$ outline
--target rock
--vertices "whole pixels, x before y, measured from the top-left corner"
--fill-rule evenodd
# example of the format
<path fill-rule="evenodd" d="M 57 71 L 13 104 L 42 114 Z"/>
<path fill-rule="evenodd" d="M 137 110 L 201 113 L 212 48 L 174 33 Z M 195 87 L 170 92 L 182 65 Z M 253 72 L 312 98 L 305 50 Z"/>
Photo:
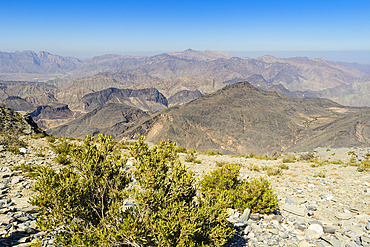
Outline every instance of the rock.
<path fill-rule="evenodd" d="M 269 232 L 273 234 L 274 235 L 278 235 L 279 233 L 280 232 L 276 229 L 269 229 Z"/>
<path fill-rule="evenodd" d="M 295 204 L 297 203 L 288 197 L 286 197 L 286 201 L 284 201 L 288 204 Z"/>
<path fill-rule="evenodd" d="M 310 221 L 307 223 L 311 225 L 315 224 L 319 224 L 321 227 L 323 225 L 321 221 L 313 220 L 311 221 Z"/>
<path fill-rule="evenodd" d="M 18 208 L 18 212 L 19 211 L 26 213 L 30 213 L 28 214 L 32 213 L 36 213 L 37 211 L 37 207 L 35 206 L 28 206 L 26 207 Z"/>
<path fill-rule="evenodd" d="M 305 236 L 310 238 L 313 239 L 319 239 L 321 235 L 316 231 L 312 229 L 308 229 L 304 230 L 304 232 Z"/>
<path fill-rule="evenodd" d="M 252 223 L 251 225 L 251 229 L 258 233 L 262 233 L 263 232 L 261 227 L 259 227 L 256 223 Z"/>
<path fill-rule="evenodd" d="M 361 235 L 361 240 L 362 242 L 366 242 L 366 243 L 370 244 L 370 237 L 362 236 Z"/>
<path fill-rule="evenodd" d="M 327 226 L 323 226 L 323 232 L 329 234 L 334 234 L 336 230 L 334 228 Z"/>
<path fill-rule="evenodd" d="M 246 223 L 249 219 L 251 214 L 251 210 L 248 208 L 246 208 L 243 212 L 242 216 L 240 217 L 239 222 L 244 223 Z"/>
<path fill-rule="evenodd" d="M 308 228 L 309 230 L 313 230 L 320 234 L 320 236 L 324 233 L 323 230 L 322 226 L 319 224 L 311 224 Z"/>
<path fill-rule="evenodd" d="M 289 237 L 288 233 L 284 232 L 279 232 L 279 237 L 281 237 L 283 239 L 287 239 Z"/>
<path fill-rule="evenodd" d="M 283 221 L 283 217 L 280 215 L 275 215 L 275 217 L 274 215 L 272 219 L 276 220 L 280 223 Z"/>
<path fill-rule="evenodd" d="M 331 194 L 325 194 L 324 199 L 328 201 L 335 199 L 333 198 L 335 197 Z"/>
<path fill-rule="evenodd" d="M 310 247 L 315 245 L 310 244 L 310 243 L 305 241 L 301 241 L 298 246 L 299 247 Z"/>
<path fill-rule="evenodd" d="M 250 219 L 254 220 L 258 220 L 257 221 L 261 219 L 261 215 L 260 217 L 259 213 L 255 213 L 250 215 Z"/>
<path fill-rule="evenodd" d="M 21 178 L 19 177 L 14 177 L 11 182 L 12 185 L 14 185 L 20 182 L 21 180 Z"/>
<path fill-rule="evenodd" d="M 12 217 L 8 215 L 3 215 L 5 214 L 1 215 L 0 216 L 0 223 L 4 224 L 8 224 L 7 225 L 14 221 L 15 219 Z"/>
<path fill-rule="evenodd" d="M 355 217 L 359 222 L 366 223 L 369 221 L 370 221 L 370 215 L 366 214 L 359 214 L 361 215 L 356 215 Z"/>
<path fill-rule="evenodd" d="M 283 210 L 290 213 L 300 216 L 304 216 L 306 215 L 306 211 L 305 208 L 300 208 L 296 206 L 289 204 L 285 204 L 280 208 Z"/>
<path fill-rule="evenodd" d="M 248 235 L 252 230 L 251 226 L 246 226 L 248 227 L 245 227 L 244 231 L 243 231 L 245 235 Z"/>
<path fill-rule="evenodd" d="M 338 213 L 334 216 L 338 219 L 341 220 L 347 220 L 352 218 L 352 214 L 350 213 Z"/>
<path fill-rule="evenodd" d="M 307 205 L 307 210 L 312 211 L 316 211 L 317 210 L 317 206 L 312 204 L 308 204 L 310 205 Z"/>
<path fill-rule="evenodd" d="M 366 230 L 370 231 L 370 221 L 365 227 Z"/>

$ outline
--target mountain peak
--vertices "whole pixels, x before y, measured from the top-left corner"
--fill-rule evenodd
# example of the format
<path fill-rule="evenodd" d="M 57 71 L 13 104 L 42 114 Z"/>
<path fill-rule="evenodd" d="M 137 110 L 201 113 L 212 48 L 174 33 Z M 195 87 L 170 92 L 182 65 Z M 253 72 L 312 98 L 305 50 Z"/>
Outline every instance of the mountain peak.
<path fill-rule="evenodd" d="M 202 61 L 222 59 L 229 59 L 233 57 L 235 57 L 234 56 L 222 51 L 210 51 L 212 50 L 198 51 L 190 48 L 186 50 L 181 52 L 172 52 L 168 53 L 169 55 L 181 58 L 188 59 L 192 59 Z"/>

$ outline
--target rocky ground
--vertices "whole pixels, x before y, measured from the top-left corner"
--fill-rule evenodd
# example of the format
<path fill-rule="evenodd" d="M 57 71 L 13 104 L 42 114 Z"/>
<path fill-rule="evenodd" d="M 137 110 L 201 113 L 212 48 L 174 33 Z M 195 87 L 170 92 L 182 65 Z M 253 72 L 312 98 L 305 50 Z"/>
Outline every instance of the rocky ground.
<path fill-rule="evenodd" d="M 229 221 L 234 223 L 238 233 L 224 246 L 370 246 L 370 172 L 357 172 L 356 167 L 331 164 L 312 168 L 311 163 L 306 162 L 284 163 L 283 175 L 269 175 L 260 168 L 265 166 L 276 167 L 283 164 L 282 158 L 275 160 L 269 160 L 221 155 L 198 155 L 201 164 L 185 162 L 186 154 L 180 154 L 180 158 L 199 178 L 227 163 L 238 163 L 242 165 L 240 178 L 249 179 L 261 176 L 267 177 L 279 198 L 280 210 L 274 214 L 266 215 L 252 214 L 247 210 L 243 212 L 229 210 Z M 36 221 L 38 215 L 35 207 L 31 206 L 28 201 L 33 195 L 31 188 L 34 181 L 26 176 L 22 171 L 16 171 L 15 166 L 23 164 L 48 164 L 58 168 L 53 161 L 55 155 L 49 148 L 45 139 L 30 139 L 26 154 L 16 155 L 0 149 L 0 246 L 27 246 L 38 239 L 42 240 L 45 246 L 53 246 L 53 239 L 43 239 L 44 232 L 37 228 Z M 352 157 L 362 158 L 370 150 L 357 148 L 329 149 L 320 148 L 315 150 L 315 155 L 324 159 L 348 161 Z M 35 155 L 41 151 L 45 156 L 40 158 Z"/>

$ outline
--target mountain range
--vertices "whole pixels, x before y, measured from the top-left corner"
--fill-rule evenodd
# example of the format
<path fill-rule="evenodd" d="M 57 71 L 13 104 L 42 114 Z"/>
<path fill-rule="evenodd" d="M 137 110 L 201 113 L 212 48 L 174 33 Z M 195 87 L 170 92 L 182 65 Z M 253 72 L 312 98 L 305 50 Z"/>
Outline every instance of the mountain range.
<path fill-rule="evenodd" d="M 157 142 L 163 139 L 171 139 L 181 146 L 198 149 L 202 151 L 213 150 L 223 153 L 242 154 L 249 152 L 260 154 L 268 152 L 303 151 L 312 150 L 317 147 L 370 146 L 370 109 L 364 108 L 346 107 L 327 99 L 315 98 L 298 98 L 290 97 L 273 92 L 267 92 L 256 88 L 247 82 L 242 82 L 229 85 L 211 94 L 205 95 L 182 106 L 172 107 L 142 119 L 123 133 L 117 133 L 113 135 L 118 139 L 131 139 L 136 138 L 140 135 L 145 135 L 148 141 Z"/>
<path fill-rule="evenodd" d="M 156 141 L 169 138 L 188 148 L 212 149 L 225 153 L 263 152 L 301 150 L 319 145 L 334 146 L 347 145 L 336 131 L 351 126 L 355 130 L 344 135 L 355 146 L 367 145 L 366 118 L 367 108 L 357 108 L 370 106 L 370 66 L 353 63 L 332 62 L 319 58 L 313 60 L 304 57 L 284 58 L 277 58 L 267 55 L 256 59 L 233 56 L 224 52 L 208 51 L 197 51 L 189 49 L 182 52 L 171 52 L 149 57 L 138 56 L 105 55 L 82 61 L 72 57 L 64 57 L 44 52 L 37 53 L 30 51 L 10 53 L 0 52 L 0 101 L 12 109 L 29 112 L 39 126 L 50 133 L 60 136 L 69 135 L 81 137 L 86 133 L 95 134 L 99 132 L 109 133 L 117 139 L 135 138 L 140 134 L 145 134 L 149 140 Z M 364 132 L 357 132 L 360 127 Z"/>

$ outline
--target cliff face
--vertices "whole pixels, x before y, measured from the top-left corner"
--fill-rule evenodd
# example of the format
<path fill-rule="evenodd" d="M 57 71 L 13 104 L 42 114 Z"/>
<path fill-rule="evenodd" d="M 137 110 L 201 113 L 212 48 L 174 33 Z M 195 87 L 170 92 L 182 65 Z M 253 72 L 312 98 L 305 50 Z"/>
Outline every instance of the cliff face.
<path fill-rule="evenodd" d="M 33 135 L 39 133 L 43 133 L 43 132 L 37 125 L 33 120 L 30 115 L 26 112 L 17 112 L 6 107 L 2 105 L 1 107 L 0 105 L 0 132 L 6 133 L 7 132 L 16 132 L 22 135 Z"/>
<path fill-rule="evenodd" d="M 88 94 L 84 96 L 81 100 L 80 110 L 87 112 L 104 105 L 108 103 L 112 103 L 125 104 L 147 111 L 156 112 L 165 109 L 168 105 L 168 101 L 158 90 L 154 88 L 133 90 L 131 89 L 125 89 L 110 88 L 97 92 Z"/>

